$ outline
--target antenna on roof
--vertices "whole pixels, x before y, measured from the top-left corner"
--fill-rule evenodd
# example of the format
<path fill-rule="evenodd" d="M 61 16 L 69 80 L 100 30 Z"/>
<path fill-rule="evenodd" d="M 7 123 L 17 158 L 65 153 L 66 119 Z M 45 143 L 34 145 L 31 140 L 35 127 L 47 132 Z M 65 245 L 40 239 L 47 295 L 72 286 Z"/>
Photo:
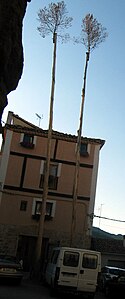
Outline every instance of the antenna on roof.
<path fill-rule="evenodd" d="M 42 118 L 39 114 L 35 113 L 37 117 L 37 118 L 39 121 L 39 128 L 40 126 L 41 119 L 43 119 L 43 115 L 42 114 Z"/>

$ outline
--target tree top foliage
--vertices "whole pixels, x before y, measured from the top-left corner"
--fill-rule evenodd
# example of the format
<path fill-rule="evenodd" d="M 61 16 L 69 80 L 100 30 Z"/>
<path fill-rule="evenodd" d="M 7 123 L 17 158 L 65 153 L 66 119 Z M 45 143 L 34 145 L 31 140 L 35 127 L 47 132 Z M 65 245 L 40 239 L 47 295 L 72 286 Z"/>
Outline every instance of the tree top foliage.
<path fill-rule="evenodd" d="M 39 32 L 42 36 L 43 37 L 50 34 L 50 33 L 55 34 L 53 33 L 58 33 L 58 35 L 62 35 L 61 34 L 65 28 L 69 28 L 71 25 L 73 18 L 67 16 L 68 12 L 65 5 L 64 1 L 60 1 L 62 2 L 52 3 L 52 2 L 48 5 L 48 9 L 47 7 L 42 8 L 44 9 L 39 9 L 38 14 L 38 21 L 40 22 L 40 26 L 38 27 L 37 28 Z"/>
<path fill-rule="evenodd" d="M 82 29 L 80 37 L 75 39 L 75 43 L 76 42 L 80 43 L 79 42 L 83 43 L 87 50 L 89 52 L 94 49 L 101 43 L 105 40 L 108 35 L 106 28 L 101 25 L 102 24 L 98 22 L 96 18 L 94 18 L 93 14 L 87 14 L 82 20 L 82 26 L 81 24 Z"/>

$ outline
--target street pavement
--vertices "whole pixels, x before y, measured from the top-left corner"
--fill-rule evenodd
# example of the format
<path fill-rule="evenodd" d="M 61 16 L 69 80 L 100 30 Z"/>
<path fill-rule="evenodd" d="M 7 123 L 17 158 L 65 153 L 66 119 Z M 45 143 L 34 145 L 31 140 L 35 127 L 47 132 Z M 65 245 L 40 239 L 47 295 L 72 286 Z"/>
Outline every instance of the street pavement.
<path fill-rule="evenodd" d="M 0 299 L 51 299 L 49 288 L 42 285 L 42 283 L 27 279 L 23 279 L 22 283 L 19 286 L 7 284 L 7 283 L 3 285 L 4 284 L 0 284 Z M 105 299 L 105 298 L 104 294 L 97 292 L 95 296 L 95 299 Z M 59 295 L 58 298 L 59 299 L 61 298 L 62 299 L 66 296 L 64 295 L 63 295 L 59 298 Z M 74 296 L 67 296 L 71 298 Z M 74 298 L 78 298 L 76 295 Z"/>

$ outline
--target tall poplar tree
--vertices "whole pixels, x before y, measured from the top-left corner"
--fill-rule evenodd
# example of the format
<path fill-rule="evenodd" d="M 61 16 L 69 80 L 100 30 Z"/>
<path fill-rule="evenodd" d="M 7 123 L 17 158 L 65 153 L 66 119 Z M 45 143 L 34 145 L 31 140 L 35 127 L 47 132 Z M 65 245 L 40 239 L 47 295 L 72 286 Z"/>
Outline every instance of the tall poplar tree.
<path fill-rule="evenodd" d="M 88 14 L 82 19 L 82 23 L 81 28 L 82 26 L 81 34 L 79 38 L 75 38 L 75 42 L 78 43 L 82 43 L 85 47 L 87 51 L 86 52 L 86 58 L 84 72 L 83 81 L 81 101 L 80 116 L 79 123 L 77 140 L 76 153 L 76 162 L 74 178 L 73 193 L 72 217 L 71 226 L 71 235 L 70 244 L 72 247 L 76 229 L 76 209 L 77 205 L 78 185 L 79 174 L 80 158 L 80 152 L 81 140 L 83 121 L 83 114 L 85 98 L 86 84 L 87 74 L 88 64 L 90 57 L 90 55 L 91 51 L 95 49 L 100 43 L 104 42 L 107 36 L 107 32 L 106 28 L 101 25 L 94 17 L 93 14 Z"/>
<path fill-rule="evenodd" d="M 46 160 L 44 172 L 44 180 L 43 191 L 42 202 L 41 213 L 39 223 L 39 229 L 36 250 L 36 254 L 37 260 L 39 260 L 41 256 L 42 239 L 43 237 L 44 222 L 46 209 L 46 203 L 48 192 L 48 188 L 49 172 L 50 166 L 51 144 L 52 137 L 53 119 L 53 107 L 54 103 L 55 83 L 56 59 L 57 45 L 57 38 L 59 38 L 63 41 L 67 41 L 69 37 L 69 35 L 68 34 L 64 34 L 64 30 L 69 28 L 70 27 L 72 22 L 72 18 L 68 16 L 68 12 L 65 5 L 64 1 L 60 1 L 62 2 L 52 3 L 52 2 L 47 6 L 49 7 L 43 7 L 45 8 L 39 10 L 38 15 L 38 20 L 40 24 L 41 25 L 37 28 L 39 32 L 43 38 L 47 36 L 48 35 L 52 35 L 54 47 L 53 50 L 52 76 L 51 89 L 50 101 L 49 122 L 48 132 L 47 147 Z"/>

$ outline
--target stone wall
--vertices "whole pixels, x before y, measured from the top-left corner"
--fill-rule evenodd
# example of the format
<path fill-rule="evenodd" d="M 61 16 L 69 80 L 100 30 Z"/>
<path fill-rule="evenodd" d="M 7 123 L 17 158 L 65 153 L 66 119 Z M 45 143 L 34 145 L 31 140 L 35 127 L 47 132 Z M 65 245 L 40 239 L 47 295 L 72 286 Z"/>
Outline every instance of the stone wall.
<path fill-rule="evenodd" d="M 49 243 L 54 245 L 55 246 L 59 245 L 62 246 L 70 247 L 70 234 L 64 231 L 65 232 L 55 231 L 51 231 L 45 230 L 44 233 L 44 237 L 48 237 L 49 239 Z M 86 249 L 90 249 L 91 245 L 91 238 L 88 236 L 84 235 L 80 233 L 77 233 L 73 241 L 72 247 L 82 248 Z"/>
<path fill-rule="evenodd" d="M 12 256 L 16 254 L 16 252 L 18 236 L 14 228 L 14 226 L 0 225 L 0 254 L 7 254 L 12 255 Z"/>
<path fill-rule="evenodd" d="M 0 254 L 6 254 L 13 255 L 15 256 L 17 252 L 17 248 L 18 244 L 19 236 L 36 237 L 38 236 L 38 226 L 33 225 L 29 226 L 21 225 L 13 225 L 1 224 L 0 227 Z M 68 233 L 64 232 L 54 232 L 45 230 L 44 233 L 44 238 L 48 238 L 49 239 L 49 243 L 54 246 L 66 246 L 70 247 L 70 237 Z M 77 234 L 73 246 L 79 248 L 85 248 L 90 249 L 90 240 L 88 237 L 83 240 L 83 236 L 81 234 Z"/>
<path fill-rule="evenodd" d="M 19 236 L 21 235 L 35 237 L 33 236 L 37 236 L 38 232 L 38 228 L 35 226 L 25 226 L 7 225 L 1 224 L 0 227 L 0 254 L 6 254 L 14 256 L 16 256 L 18 243 Z"/>

